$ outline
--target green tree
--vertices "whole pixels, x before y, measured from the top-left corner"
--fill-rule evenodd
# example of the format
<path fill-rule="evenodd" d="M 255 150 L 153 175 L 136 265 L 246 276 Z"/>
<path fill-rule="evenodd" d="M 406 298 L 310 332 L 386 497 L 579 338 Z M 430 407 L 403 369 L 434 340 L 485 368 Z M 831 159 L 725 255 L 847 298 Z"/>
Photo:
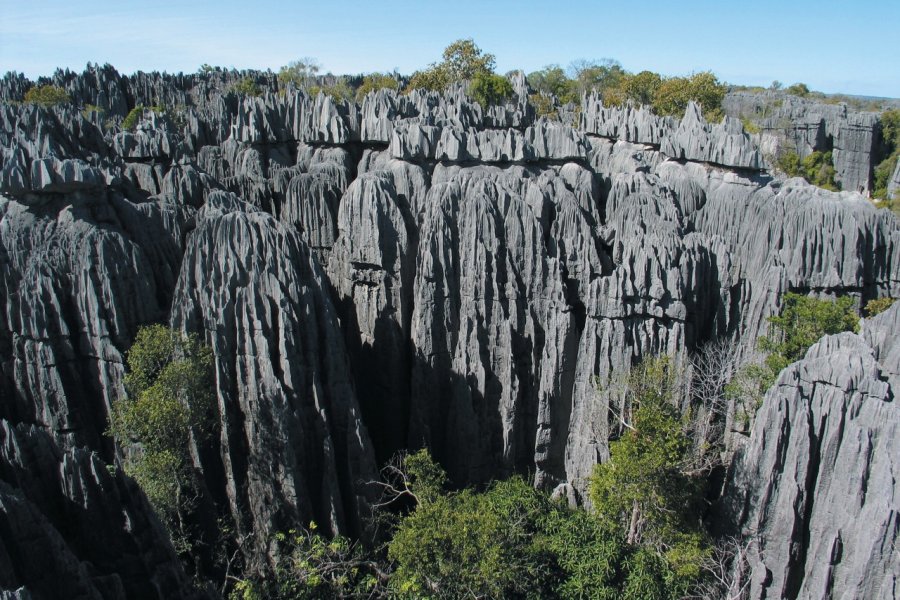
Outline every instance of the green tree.
<path fill-rule="evenodd" d="M 574 102 L 578 102 L 580 98 L 577 82 L 572 80 L 567 77 L 565 71 L 558 65 L 548 65 L 541 70 L 533 72 L 527 76 L 528 81 L 537 92 L 546 96 L 551 95 L 556 97 L 563 104 Z"/>
<path fill-rule="evenodd" d="M 240 95 L 251 96 L 258 96 L 262 94 L 262 89 L 252 77 L 247 76 L 232 85 L 231 90 Z"/>
<path fill-rule="evenodd" d="M 891 109 L 883 112 L 880 116 L 881 131 L 886 151 L 883 160 L 874 168 L 874 188 L 873 197 L 887 202 L 886 205 L 900 215 L 900 195 L 896 194 L 895 198 L 888 198 L 888 189 L 890 180 L 896 168 L 900 154 L 900 109 Z"/>
<path fill-rule="evenodd" d="M 329 539 L 319 533 L 314 522 L 306 528 L 275 534 L 277 550 L 274 569 L 264 576 L 246 578 L 237 581 L 229 596 L 229 600 L 289 600 L 337 598 L 363 598 L 386 597 L 388 591 L 386 587 L 389 575 L 384 566 L 380 563 L 358 543 L 341 536 Z"/>
<path fill-rule="evenodd" d="M 46 107 L 53 106 L 70 102 L 70 96 L 63 88 L 52 85 L 42 85 L 30 88 L 26 93 L 24 100 L 25 103 L 37 104 Z"/>
<path fill-rule="evenodd" d="M 830 150 L 826 152 L 813 152 L 802 160 L 802 174 L 807 181 L 819 187 L 833 191 L 838 191 L 838 186 L 835 180 L 836 171 L 833 165 L 832 154 Z"/>
<path fill-rule="evenodd" d="M 303 88 L 313 85 L 321 67 L 320 63 L 314 58 L 310 57 L 304 57 L 280 68 L 277 77 L 278 81 L 282 85 L 292 84 L 299 88 Z"/>
<path fill-rule="evenodd" d="M 645 360 L 633 370 L 628 379 L 628 408 L 623 413 L 624 431 L 619 439 L 610 443 L 610 460 L 597 465 L 590 481 L 589 492 L 597 517 L 622 534 L 625 544 L 634 549 L 629 562 L 628 574 L 624 597 L 675 597 L 686 592 L 701 578 L 701 566 L 710 549 L 698 517 L 703 482 L 688 472 L 692 442 L 684 432 L 682 421 L 674 404 L 677 400 L 678 378 L 675 365 L 667 356 Z M 666 589 L 666 594 L 648 596 L 648 590 Z"/>
<path fill-rule="evenodd" d="M 126 396 L 113 402 L 108 433 L 125 452 L 124 470 L 135 478 L 176 538 L 186 539 L 185 517 L 191 508 L 196 489 L 190 454 L 191 438 L 202 441 L 211 429 L 211 411 L 214 385 L 212 352 L 193 335 L 187 336 L 158 324 L 140 328 L 127 357 L 128 372 L 125 379 Z"/>
<path fill-rule="evenodd" d="M 475 43 L 473 39 L 462 39 L 454 42 L 445 48 L 443 52 L 443 61 L 439 63 L 434 63 L 426 69 L 413 73 L 409 84 L 408 89 L 424 89 L 440 91 L 455 82 L 473 79 L 478 74 L 488 75 L 494 73 L 495 58 L 492 54 L 484 53 Z"/>
<path fill-rule="evenodd" d="M 786 88 L 785 92 L 789 94 L 801 97 L 805 97 L 810 94 L 810 90 L 806 84 L 802 83 L 796 83 Z"/>
<path fill-rule="evenodd" d="M 782 309 L 779 315 L 770 317 L 769 321 L 771 326 L 768 336 L 760 340 L 760 347 L 765 351 L 770 353 L 766 360 L 766 364 L 771 372 L 771 382 L 788 365 L 803 358 L 807 350 L 823 336 L 848 331 L 857 332 L 859 325 L 859 317 L 854 307 L 854 300 L 847 296 L 831 300 L 823 300 L 795 293 L 789 292 L 784 295 Z"/>
<path fill-rule="evenodd" d="M 720 83 L 717 77 L 710 72 L 701 72 L 688 77 L 673 77 L 664 80 L 654 92 L 652 105 L 657 114 L 681 117 L 690 101 L 695 101 L 702 107 L 705 118 L 711 122 L 719 121 L 724 115 L 721 105 L 727 90 L 726 86 Z"/>
<path fill-rule="evenodd" d="M 362 101 L 368 93 L 384 89 L 399 90 L 399 81 L 395 76 L 388 74 L 372 73 L 365 76 L 362 83 L 356 92 L 356 97 L 358 101 Z"/>
<path fill-rule="evenodd" d="M 501 103 L 511 97 L 514 93 L 513 87 L 507 78 L 502 76 L 488 73 L 478 73 L 472 78 L 469 91 L 470 95 L 484 108 Z"/>
<path fill-rule="evenodd" d="M 325 86 L 310 86 L 307 90 L 310 95 L 316 97 L 320 92 L 332 98 L 335 103 L 340 103 L 353 100 L 354 96 L 354 92 L 347 83 L 345 79 L 339 78 L 334 84 Z"/>
<path fill-rule="evenodd" d="M 625 99 L 640 105 L 650 105 L 652 104 L 658 90 L 662 84 L 662 79 L 659 74 L 645 70 L 637 74 L 624 77 L 621 80 L 618 88 Z"/>
<path fill-rule="evenodd" d="M 573 80 L 577 83 L 577 92 L 579 96 L 583 93 L 595 90 L 601 93 L 604 98 L 607 91 L 619 87 L 622 80 L 627 74 L 620 63 L 612 59 L 603 59 L 599 61 L 587 61 L 583 60 L 575 61 L 570 65 Z"/>
<path fill-rule="evenodd" d="M 475 43 L 472 38 L 455 41 L 443 50 L 443 65 L 447 70 L 454 81 L 471 80 L 477 74 L 488 74 L 494 72 L 495 58 L 493 54 L 483 52 Z"/>

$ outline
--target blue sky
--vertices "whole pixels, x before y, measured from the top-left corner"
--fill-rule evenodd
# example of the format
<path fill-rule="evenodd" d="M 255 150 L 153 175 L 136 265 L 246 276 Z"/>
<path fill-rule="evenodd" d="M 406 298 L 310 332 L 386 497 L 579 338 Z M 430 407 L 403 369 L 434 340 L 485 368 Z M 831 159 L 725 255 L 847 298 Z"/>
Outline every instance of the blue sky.
<path fill-rule="evenodd" d="M 630 71 L 648 69 L 672 76 L 710 69 L 726 82 L 765 86 L 776 79 L 788 85 L 799 80 L 820 91 L 900 97 L 900 0 L 815 1 L 785 0 L 666 2 L 640 0 L 553 2 L 548 0 L 423 2 L 400 0 L 309 2 L 172 0 L 100 2 L 93 0 L 0 0 L 0 73 L 15 69 L 31 77 L 50 73 L 58 66 L 81 70 L 88 61 L 112 64 L 125 74 L 138 70 L 195 71 L 202 63 L 241 68 L 277 68 L 299 57 L 316 57 L 327 70 L 343 74 L 398 69 L 405 74 L 439 59 L 442 48 L 457 38 L 472 37 L 485 50 L 495 54 L 500 72 L 520 68 L 530 71 L 551 63 L 566 65 L 574 59 L 616 58 Z"/>

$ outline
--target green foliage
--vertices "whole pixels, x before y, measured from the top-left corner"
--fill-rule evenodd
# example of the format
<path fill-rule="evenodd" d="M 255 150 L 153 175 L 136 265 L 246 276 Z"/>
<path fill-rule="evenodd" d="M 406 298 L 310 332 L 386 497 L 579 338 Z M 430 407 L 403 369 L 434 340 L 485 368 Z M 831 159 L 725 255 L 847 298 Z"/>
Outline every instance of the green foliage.
<path fill-rule="evenodd" d="M 543 501 L 521 478 L 495 484 L 487 492 L 479 494 L 469 490 L 437 497 L 429 502 L 422 502 L 401 524 L 389 546 L 389 557 L 397 563 L 391 585 L 402 594 L 418 597 L 434 594 L 439 597 L 484 597 L 499 598 L 536 589 L 539 583 L 529 539 L 533 534 Z"/>
<path fill-rule="evenodd" d="M 237 582 L 229 596 L 229 600 L 288 600 L 359 597 L 384 597 L 379 593 L 386 576 L 375 561 L 371 560 L 361 546 L 342 536 L 337 536 L 330 539 L 320 534 L 315 523 L 310 523 L 308 528 L 276 534 L 275 538 L 278 548 L 276 563 L 272 574 L 264 577 L 248 578 Z"/>
<path fill-rule="evenodd" d="M 675 77 L 665 78 L 656 73 L 648 71 L 633 74 L 617 71 L 611 78 L 616 83 L 606 86 L 603 96 L 604 103 L 611 105 L 618 105 L 628 102 L 650 106 L 657 114 L 682 117 L 689 101 L 694 101 L 700 104 L 707 119 L 713 122 L 720 120 L 724 115 L 721 105 L 728 88 L 719 82 L 716 76 L 710 72 L 697 73 L 689 77 Z"/>
<path fill-rule="evenodd" d="M 315 79 L 321 68 L 321 66 L 316 59 L 309 57 L 304 57 L 280 68 L 277 77 L 278 81 L 282 85 L 292 84 L 300 89 L 314 84 Z"/>
<path fill-rule="evenodd" d="M 666 357 L 644 361 L 630 375 L 629 390 L 633 396 L 631 422 L 621 438 L 610 445 L 610 460 L 597 466 L 591 481 L 590 492 L 598 516 L 628 532 L 629 543 L 638 544 L 646 540 L 658 547 L 666 547 L 672 544 L 685 520 L 685 508 L 690 506 L 696 492 L 696 483 L 682 473 L 681 468 L 691 448 L 690 439 L 684 434 L 678 413 L 673 405 L 674 367 Z"/>
<path fill-rule="evenodd" d="M 354 93 L 347 83 L 344 79 L 339 79 L 333 85 L 325 86 L 310 86 L 307 91 L 310 95 L 314 97 L 321 93 L 332 98 L 333 101 L 337 104 L 348 101 L 352 101 L 354 97 Z"/>
<path fill-rule="evenodd" d="M 777 160 L 776 166 L 787 175 L 791 177 L 802 177 L 810 183 L 819 187 L 833 191 L 838 191 L 838 186 L 835 180 L 836 172 L 833 165 L 832 153 L 815 151 L 802 159 L 794 151 L 788 151 L 781 154 Z"/>
<path fill-rule="evenodd" d="M 741 119 L 743 127 L 746 132 L 750 134 L 756 134 L 761 131 L 759 125 L 754 122 L 747 117 Z"/>
<path fill-rule="evenodd" d="M 135 445 L 135 450 L 127 455 L 125 470 L 136 479 L 166 522 L 171 525 L 185 507 L 181 501 L 193 486 L 190 464 L 189 446 L 191 435 L 201 440 L 210 430 L 209 414 L 213 396 L 212 353 L 193 336 L 185 336 L 159 324 L 140 329 L 127 356 L 128 373 L 125 379 L 126 397 L 113 402 L 108 433 L 121 446 Z"/>
<path fill-rule="evenodd" d="M 627 73 L 618 62 L 611 59 L 604 59 L 600 61 L 576 61 L 569 67 L 573 74 L 572 78 L 577 84 L 577 95 L 594 90 L 598 91 L 605 100 L 608 90 L 617 88 Z"/>
<path fill-rule="evenodd" d="M 662 81 L 661 75 L 645 71 L 637 75 L 629 73 L 622 77 L 616 87 L 608 89 L 603 101 L 611 105 L 621 105 L 629 102 L 651 106 L 655 93 Z"/>
<path fill-rule="evenodd" d="M 880 121 L 882 129 L 882 136 L 887 150 L 885 158 L 874 168 L 874 188 L 873 197 L 882 200 L 887 207 L 900 216 L 900 194 L 895 193 L 895 198 L 889 198 L 888 191 L 890 180 L 900 158 L 900 109 L 891 109 L 883 112 L 880 116 Z"/>
<path fill-rule="evenodd" d="M 494 73 L 495 59 L 493 54 L 483 52 L 475 43 L 472 38 L 455 41 L 443 50 L 443 66 L 447 69 L 453 81 L 469 80 L 479 74 Z"/>
<path fill-rule="evenodd" d="M 777 168 L 784 172 L 787 176 L 792 177 L 800 176 L 801 170 L 801 160 L 798 154 L 793 151 L 786 151 L 779 156 L 776 163 Z"/>
<path fill-rule="evenodd" d="M 450 76 L 448 71 L 439 64 L 435 64 L 424 70 L 414 72 L 410 79 L 407 90 L 422 89 L 434 91 L 442 91 L 448 87 L 453 81 Z"/>
<path fill-rule="evenodd" d="M 789 94 L 801 97 L 805 97 L 810 94 L 810 90 L 806 84 L 802 83 L 796 83 L 786 88 L 785 92 Z"/>
<path fill-rule="evenodd" d="M 138 104 L 132 109 L 131 109 L 122 122 L 122 129 L 128 131 L 134 131 L 138 123 L 143 116 L 145 108 L 143 104 Z"/>
<path fill-rule="evenodd" d="M 559 120 L 559 116 L 557 108 L 553 98 L 541 93 L 529 95 L 529 103 L 534 107 L 537 117 L 545 117 L 551 120 Z"/>
<path fill-rule="evenodd" d="M 882 128 L 882 136 L 886 144 L 894 150 L 900 149 L 900 109 L 891 109 L 883 112 L 880 116 L 880 120 Z"/>
<path fill-rule="evenodd" d="M 558 65 L 548 65 L 542 70 L 533 72 L 527 76 L 528 81 L 537 92 L 545 97 L 551 95 L 556 97 L 562 104 L 579 102 L 580 98 L 578 82 L 570 79 L 566 75 L 565 71 Z"/>
<path fill-rule="evenodd" d="M 719 121 L 724 115 L 721 105 L 727 90 L 726 86 L 720 83 L 716 76 L 710 72 L 701 72 L 688 77 L 674 77 L 664 80 L 653 96 L 653 107 L 657 114 L 679 117 L 683 115 L 689 101 L 695 101 L 702 107 L 705 118 L 711 122 Z"/>
<path fill-rule="evenodd" d="M 677 375 L 674 364 L 666 357 L 644 360 L 629 376 L 628 390 L 631 401 L 631 416 L 621 437 L 610 444 L 610 460 L 596 466 L 590 481 L 589 493 L 598 519 L 620 533 L 627 545 L 635 551 L 630 560 L 623 597 L 675 597 L 686 592 L 700 577 L 702 562 L 708 554 L 708 544 L 699 523 L 699 505 L 702 489 L 701 480 L 685 472 L 693 442 L 683 431 L 681 418 L 673 403 L 676 399 Z"/>
<path fill-rule="evenodd" d="M 507 78 L 502 76 L 484 72 L 479 72 L 474 75 L 471 81 L 469 92 L 473 98 L 484 108 L 501 103 L 511 97 L 514 93 L 512 85 Z"/>
<path fill-rule="evenodd" d="M 70 102 L 70 97 L 66 91 L 60 87 L 52 85 L 43 85 L 30 88 L 26 93 L 23 101 L 28 104 L 36 104 L 47 107 L 68 103 Z"/>
<path fill-rule="evenodd" d="M 883 312 L 892 306 L 896 300 L 895 298 L 885 297 L 871 300 L 866 304 L 864 309 L 867 316 L 871 318 Z"/>
<path fill-rule="evenodd" d="M 409 84 L 408 89 L 425 89 L 437 91 L 441 91 L 454 82 L 473 79 L 477 74 L 488 75 L 494 73 L 495 58 L 492 54 L 484 53 L 475 43 L 473 39 L 462 39 L 454 42 L 445 48 L 443 52 L 443 61 L 439 63 L 434 63 L 426 69 L 413 73 Z"/>
<path fill-rule="evenodd" d="M 410 482 L 410 487 L 419 502 L 425 504 L 434 501 L 441 496 L 447 483 L 446 473 L 438 464 L 434 462 L 427 450 L 422 449 L 415 453 L 405 457 L 404 464 L 407 476 Z"/>
<path fill-rule="evenodd" d="M 97 114 L 98 116 L 102 118 L 106 111 L 102 108 L 98 106 L 91 104 L 86 104 L 82 111 L 82 116 L 86 119 L 91 119 L 93 114 Z"/>
<path fill-rule="evenodd" d="M 491 484 L 485 491 L 442 492 L 445 476 L 424 451 L 407 458 L 406 464 L 410 474 L 415 473 L 412 486 L 419 504 L 401 523 L 388 548 L 388 556 L 397 566 L 389 583 L 396 595 L 414 598 L 505 598 L 509 597 L 614 599 L 620 597 L 628 551 L 620 535 L 582 509 L 573 509 L 554 501 L 519 477 Z"/>
<path fill-rule="evenodd" d="M 373 73 L 365 76 L 362 83 L 356 92 L 356 97 L 359 102 L 369 93 L 383 89 L 399 90 L 399 81 L 393 76 L 389 74 Z"/>
<path fill-rule="evenodd" d="M 248 76 L 243 78 L 231 86 L 231 90 L 239 95 L 256 97 L 262 94 L 262 89 L 256 82 L 254 79 Z"/>
<path fill-rule="evenodd" d="M 771 325 L 769 335 L 759 341 L 763 350 L 770 353 L 766 360 L 766 364 L 774 377 L 789 364 L 802 358 L 810 347 L 825 335 L 834 334 L 846 331 L 858 331 L 859 317 L 854 308 L 853 298 L 841 297 L 835 300 L 823 300 L 790 292 L 784 295 L 781 314 L 768 318 Z"/>
<path fill-rule="evenodd" d="M 803 159 L 802 164 L 803 169 L 802 174 L 811 184 L 833 191 L 837 191 L 838 187 L 835 181 L 836 172 L 833 165 L 832 154 L 829 150 L 828 152 L 814 152 Z"/>

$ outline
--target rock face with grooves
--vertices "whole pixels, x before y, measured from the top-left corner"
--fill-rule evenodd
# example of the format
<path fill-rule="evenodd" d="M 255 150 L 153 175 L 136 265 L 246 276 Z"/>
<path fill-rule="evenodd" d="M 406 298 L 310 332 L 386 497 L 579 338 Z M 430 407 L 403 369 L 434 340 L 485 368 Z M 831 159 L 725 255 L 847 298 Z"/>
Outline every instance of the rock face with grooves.
<path fill-rule="evenodd" d="M 109 405 L 123 394 L 124 357 L 139 325 L 160 321 L 202 336 L 215 352 L 217 417 L 214 440 L 194 453 L 208 506 L 249 537 L 242 551 L 251 563 L 269 560 L 273 534 L 315 521 L 326 532 L 368 537 L 377 465 L 398 450 L 428 447 L 459 485 L 533 472 L 537 485 L 578 503 L 596 462 L 606 460 L 623 394 L 617 382 L 641 358 L 666 353 L 681 361 L 709 340 L 732 339 L 747 358 L 787 291 L 867 299 L 900 295 L 900 225 L 856 192 L 829 193 L 797 180 L 773 180 L 761 156 L 778 124 L 764 122 L 762 137 L 746 135 L 737 120 L 708 124 L 693 104 L 681 119 L 654 116 L 646 107 L 604 107 L 597 94 L 562 109 L 563 122 L 536 119 L 523 74 L 510 75 L 515 94 L 501 105 L 481 107 L 460 83 L 445 92 L 378 90 L 356 103 L 281 86 L 270 73 L 121 74 L 93 66 L 84 73 L 53 75 L 79 106 L 46 108 L 0 102 L 0 308 L 0 413 L 19 434 L 33 424 L 57 453 L 94 466 L 117 457 L 104 436 Z M 865 543 L 891 538 L 884 499 L 857 508 L 861 487 L 837 474 L 869 464 L 868 485 L 885 487 L 894 470 L 890 407 L 896 373 L 896 310 L 867 324 L 860 336 L 833 337 L 784 374 L 764 406 L 750 442 L 737 430 L 727 442 L 764 462 L 782 448 L 798 460 L 757 472 L 749 461 L 733 473 L 728 498 L 754 500 L 734 520 L 735 528 L 765 532 L 747 569 L 754 593 L 823 595 L 828 586 L 849 598 L 886 591 L 898 556 Z M 23 483 L 0 473 L 7 528 L 3 542 L 10 557 L 36 538 L 63 580 L 88 597 L 101 585 L 86 560 L 41 501 L 64 502 L 70 492 L 57 485 L 39 499 Z M 782 113 L 802 154 L 832 146 L 844 187 L 864 190 L 877 123 L 841 109 L 788 101 Z M 6 567 L 0 552 L 0 587 L 20 598 L 41 593 L 21 566 Z M 110 562 L 125 591 L 167 573 L 163 558 L 126 575 Z M 19 101 L 31 84 L 19 76 L 0 79 L 0 98 Z M 132 131 L 122 131 L 120 121 L 136 104 L 172 106 L 164 115 L 146 109 Z M 828 443 L 866 429 L 872 445 L 845 442 L 830 455 Z M 232 85 L 247 76 L 262 88 L 259 97 L 241 96 Z M 134 523 L 151 523 L 149 508 L 135 499 Z M 86 102 L 103 107 L 109 124 L 79 108 Z M 107 500 L 87 495 L 86 515 L 107 505 Z M 852 578 L 851 566 L 865 570 L 866 580 Z M 743 98 L 737 108 L 751 110 L 755 99 Z M 125 525 L 109 535 L 131 535 Z M 813 565 L 812 555 L 834 557 Z"/>
<path fill-rule="evenodd" d="M 37 600 L 58 598 L 119 600 L 136 599 L 200 598 L 182 569 L 166 533 L 137 485 L 118 470 L 110 472 L 97 455 L 83 449 L 61 450 L 47 433 L 33 426 L 15 425 L 0 420 L 0 588 Z"/>
<path fill-rule="evenodd" d="M 322 270 L 298 235 L 268 215 L 232 197 L 222 194 L 211 197 L 197 216 L 197 228 L 189 238 L 173 302 L 172 321 L 175 326 L 200 333 L 214 351 L 215 359 L 221 453 L 205 469 L 224 470 L 225 482 L 219 482 L 241 533 L 252 533 L 258 548 L 262 551 L 278 531 L 315 520 L 327 532 L 366 533 L 362 517 L 369 513 L 368 483 L 377 477 L 368 435 L 362 423 L 337 324 Z"/>
<path fill-rule="evenodd" d="M 760 407 L 749 444 L 737 457 L 724 503 L 735 526 L 750 540 L 746 564 L 739 565 L 737 587 L 748 581 L 748 598 L 896 598 L 900 592 L 900 556 L 895 548 L 900 538 L 900 501 L 898 497 L 900 421 L 896 393 L 900 382 L 896 334 L 900 325 L 900 304 L 864 324 L 859 336 L 849 333 L 824 338 L 808 351 L 804 359 L 784 370 Z"/>

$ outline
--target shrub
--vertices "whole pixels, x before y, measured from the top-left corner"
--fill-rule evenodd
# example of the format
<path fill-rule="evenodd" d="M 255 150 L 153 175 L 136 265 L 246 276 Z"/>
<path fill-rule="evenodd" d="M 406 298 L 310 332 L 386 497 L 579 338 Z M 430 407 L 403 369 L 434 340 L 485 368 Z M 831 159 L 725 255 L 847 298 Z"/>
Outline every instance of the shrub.
<path fill-rule="evenodd" d="M 759 125 L 748 118 L 745 117 L 741 119 L 743 127 L 746 132 L 750 134 L 758 134 L 761 130 Z"/>
<path fill-rule="evenodd" d="M 661 75 L 648 71 L 644 71 L 637 74 L 623 73 L 618 79 L 615 85 L 606 87 L 603 93 L 603 100 L 606 105 L 612 106 L 621 105 L 627 102 L 631 102 L 641 105 L 651 105 L 655 93 L 662 81 Z"/>
<path fill-rule="evenodd" d="M 60 87 L 52 85 L 43 85 L 41 86 L 33 87 L 26 92 L 24 102 L 48 107 L 68 103 L 70 102 L 70 97 L 66 91 Z"/>
<path fill-rule="evenodd" d="M 807 85 L 803 83 L 796 83 L 786 88 L 785 92 L 789 94 L 801 97 L 805 97 L 809 95 L 810 91 Z"/>
<path fill-rule="evenodd" d="M 545 117 L 551 120 L 559 120 L 559 116 L 556 105 L 552 97 L 539 93 L 529 95 L 529 102 L 534 108 L 537 117 Z"/>
<path fill-rule="evenodd" d="M 132 109 L 131 109 L 122 122 L 122 129 L 128 131 L 133 131 L 142 117 L 145 109 L 144 104 L 138 104 Z"/>
<path fill-rule="evenodd" d="M 91 104 L 86 104 L 82 110 L 82 114 L 85 119 L 90 119 L 95 112 L 98 116 L 102 117 L 106 111 L 102 108 L 98 106 Z"/>
<path fill-rule="evenodd" d="M 715 75 L 710 72 L 700 72 L 687 78 L 681 77 L 675 77 L 664 80 L 655 91 L 652 105 L 657 114 L 679 117 L 683 115 L 689 101 L 695 101 L 702 107 L 705 118 L 711 122 L 719 121 L 724 115 L 721 104 L 727 91 L 727 87 L 720 83 Z"/>
<path fill-rule="evenodd" d="M 472 78 L 469 93 L 483 108 L 500 103 L 511 97 L 514 92 L 511 84 L 508 79 L 502 76 L 483 72 L 477 74 Z"/>
<path fill-rule="evenodd" d="M 182 522 L 182 513 L 190 509 L 187 499 L 194 487 L 189 446 L 191 435 L 202 439 L 210 429 L 209 413 L 213 396 L 212 352 L 193 336 L 187 336 L 160 325 L 153 325 L 139 329 L 134 343 L 127 354 L 128 373 L 125 379 L 127 396 L 113 402 L 108 432 L 120 446 L 135 445 L 135 451 L 126 455 L 125 470 L 135 478 L 174 535 L 181 533 L 173 529 L 174 524 Z"/>
<path fill-rule="evenodd" d="M 229 600 L 293 600 L 303 598 L 349 598 L 386 597 L 387 575 L 378 563 L 371 559 L 360 545 L 342 536 L 329 539 L 319 533 L 315 523 L 310 523 L 308 528 L 291 530 L 287 533 L 275 534 L 275 543 L 279 548 L 273 572 L 263 576 L 238 580 L 229 596 Z"/>
<path fill-rule="evenodd" d="M 833 300 L 822 300 L 800 294 L 790 292 L 785 294 L 780 315 L 768 318 L 771 326 L 768 336 L 760 340 L 760 345 L 763 350 L 770 353 L 766 360 L 773 381 L 777 374 L 791 363 L 801 359 L 809 348 L 823 336 L 848 331 L 858 332 L 859 317 L 854 308 L 853 298 L 843 297 Z"/>
<path fill-rule="evenodd" d="M 870 300 L 865 307 L 865 312 L 868 317 L 873 317 L 883 312 L 892 306 L 896 299 L 888 297 L 881 298 Z"/>
<path fill-rule="evenodd" d="M 412 76 L 407 89 L 425 89 L 437 91 L 443 90 L 454 82 L 473 79 L 477 74 L 493 74 L 495 58 L 492 54 L 482 52 L 472 39 L 462 39 L 454 42 L 445 48 L 443 52 L 443 61 L 439 63 L 434 63 L 424 70 L 416 71 Z"/>
<path fill-rule="evenodd" d="M 592 61 L 576 61 L 570 67 L 573 73 L 573 79 L 577 84 L 577 91 L 578 95 L 591 90 L 599 91 L 604 100 L 607 90 L 617 88 L 622 80 L 627 74 L 619 63 L 611 59 L 604 59 L 598 62 Z"/>
<path fill-rule="evenodd" d="M 577 82 L 572 80 L 567 77 L 563 69 L 557 65 L 548 65 L 542 70 L 533 72 L 527 76 L 529 82 L 539 94 L 546 96 L 551 95 L 559 99 L 560 103 L 564 104 L 579 101 L 579 94 Z"/>
<path fill-rule="evenodd" d="M 838 186 L 835 180 L 836 171 L 835 171 L 831 152 L 813 152 L 802 160 L 795 151 L 788 151 L 781 154 L 776 163 L 777 168 L 784 172 L 789 177 L 802 177 L 814 185 L 833 191 L 838 191 Z"/>
<path fill-rule="evenodd" d="M 835 181 L 836 172 L 833 165 L 832 154 L 829 150 L 828 152 L 813 152 L 802 160 L 802 174 L 806 180 L 815 185 L 833 191 L 838 191 L 838 186 Z"/>
<path fill-rule="evenodd" d="M 394 76 L 387 74 L 373 73 L 365 76 L 362 83 L 356 93 L 357 100 L 361 101 L 368 93 L 382 89 L 399 90 L 399 82 Z"/>
<path fill-rule="evenodd" d="M 243 78 L 231 86 L 231 90 L 239 95 L 250 96 L 258 96 L 262 94 L 262 90 L 261 88 L 254 79 L 248 76 Z"/>
<path fill-rule="evenodd" d="M 338 104 L 347 101 L 351 101 L 354 96 L 353 90 L 348 85 L 345 80 L 341 79 L 334 84 L 329 86 L 310 86 L 307 91 L 310 95 L 314 97 L 321 93 L 332 98 L 333 101 Z"/>
<path fill-rule="evenodd" d="M 702 487 L 700 479 L 685 472 L 692 446 L 690 438 L 684 433 L 680 416 L 674 404 L 678 400 L 676 366 L 667 356 L 643 361 L 628 376 L 628 391 L 631 407 L 624 408 L 622 418 L 626 428 L 619 439 L 610 443 L 610 460 L 596 466 L 590 481 L 589 492 L 597 517 L 622 534 L 626 544 L 635 550 L 625 587 L 625 597 L 643 597 L 636 590 L 655 590 L 651 597 L 664 598 L 683 595 L 700 578 L 702 563 L 708 553 L 708 544 L 704 533 L 698 525 Z"/>
<path fill-rule="evenodd" d="M 277 75 L 277 79 L 281 85 L 293 84 L 297 87 L 305 87 L 313 84 L 317 75 L 321 68 L 319 63 L 315 58 L 305 57 L 281 67 Z"/>

